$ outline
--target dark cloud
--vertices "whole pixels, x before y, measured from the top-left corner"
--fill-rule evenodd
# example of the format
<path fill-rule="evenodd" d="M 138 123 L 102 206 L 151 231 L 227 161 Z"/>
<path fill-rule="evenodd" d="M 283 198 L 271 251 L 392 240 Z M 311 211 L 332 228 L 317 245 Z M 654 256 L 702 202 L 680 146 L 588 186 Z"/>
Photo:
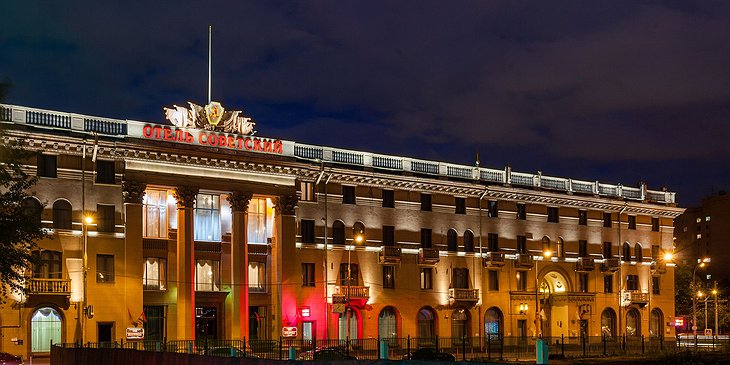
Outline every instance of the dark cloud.
<path fill-rule="evenodd" d="M 482 1 L 447 3 L 434 1 L 376 2 L 307 1 L 295 2 L 250 1 L 230 4 L 183 1 L 172 4 L 77 2 L 72 4 L 24 2 L 8 6 L 0 26 L 0 78 L 10 78 L 15 85 L 8 98 L 11 103 L 113 117 L 146 120 L 162 120 L 161 107 L 187 100 L 206 101 L 207 24 L 214 25 L 214 98 L 230 106 L 243 107 L 259 121 L 260 133 L 305 142 L 472 164 L 476 152 L 481 152 L 483 165 L 500 168 L 509 163 L 517 170 L 633 184 L 643 179 L 653 187 L 667 186 L 679 191 L 682 203 L 696 203 L 712 187 L 730 187 L 730 172 L 722 161 L 729 155 L 727 117 L 730 110 L 730 73 L 725 71 L 730 60 L 730 4 L 717 1 L 587 1 Z"/>

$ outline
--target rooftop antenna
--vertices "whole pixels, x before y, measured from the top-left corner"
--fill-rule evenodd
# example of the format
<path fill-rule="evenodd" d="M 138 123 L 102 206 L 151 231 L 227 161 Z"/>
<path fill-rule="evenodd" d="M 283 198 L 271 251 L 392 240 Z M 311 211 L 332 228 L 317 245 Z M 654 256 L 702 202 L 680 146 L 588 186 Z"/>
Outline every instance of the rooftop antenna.
<path fill-rule="evenodd" d="M 212 103 L 211 102 L 211 71 L 212 39 L 212 25 L 209 25 L 208 51 L 208 104 Z"/>

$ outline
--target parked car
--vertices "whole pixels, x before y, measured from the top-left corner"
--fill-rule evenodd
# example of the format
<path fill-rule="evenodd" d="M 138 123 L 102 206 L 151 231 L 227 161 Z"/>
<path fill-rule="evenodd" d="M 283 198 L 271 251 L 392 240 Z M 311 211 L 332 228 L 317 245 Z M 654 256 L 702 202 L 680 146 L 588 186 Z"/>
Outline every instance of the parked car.
<path fill-rule="evenodd" d="M 22 359 L 22 357 L 13 355 L 8 353 L 0 352 L 0 365 L 23 365 L 24 363 Z"/>
<path fill-rule="evenodd" d="M 308 360 L 323 361 L 346 360 L 357 360 L 357 357 L 353 355 L 348 355 L 346 351 L 339 347 L 328 347 L 326 348 L 317 348 L 313 350 L 302 352 L 297 358 L 297 360 Z"/>
<path fill-rule="evenodd" d="M 238 357 L 253 358 L 257 358 L 259 357 L 249 352 L 245 352 L 239 348 L 228 346 L 221 346 L 219 347 L 212 347 L 205 349 L 200 352 L 201 355 L 213 356 L 218 357 Z"/>
<path fill-rule="evenodd" d="M 434 348 L 422 348 L 405 355 L 404 354 L 403 360 L 413 360 L 436 361 L 450 361 L 452 362 L 456 360 L 455 356 L 446 352 L 438 351 Z"/>

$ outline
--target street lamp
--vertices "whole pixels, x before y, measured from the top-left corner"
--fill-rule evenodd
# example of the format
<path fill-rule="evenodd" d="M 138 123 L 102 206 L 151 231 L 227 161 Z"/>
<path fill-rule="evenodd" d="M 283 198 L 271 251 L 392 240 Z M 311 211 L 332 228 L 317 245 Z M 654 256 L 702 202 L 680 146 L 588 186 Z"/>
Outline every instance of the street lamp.
<path fill-rule="evenodd" d="M 83 316 L 81 321 L 82 337 L 82 343 L 85 339 L 85 323 L 87 318 L 89 318 L 89 309 L 87 298 L 87 285 L 88 257 L 87 253 L 88 249 L 88 226 L 93 223 L 93 216 L 88 215 L 83 218 L 82 226 L 83 244 L 83 293 L 82 314 Z"/>
<path fill-rule="evenodd" d="M 348 341 L 351 335 L 350 327 L 351 313 L 350 303 L 351 289 L 352 280 L 351 271 L 351 252 L 354 248 L 354 244 L 348 251 L 348 275 L 347 298 L 346 316 L 347 336 Z M 361 244 L 365 241 L 365 237 L 364 226 L 361 222 L 357 222 L 353 227 L 353 243 L 357 244 Z"/>
<path fill-rule="evenodd" d="M 714 312 L 715 310 L 714 317 L 714 322 L 715 326 L 714 331 L 714 335 L 717 336 L 719 335 L 718 330 L 718 301 L 717 297 L 718 293 L 717 286 L 717 282 L 715 282 L 715 287 L 712 291 L 712 293 L 714 297 Z"/>
<path fill-rule="evenodd" d="M 696 290 L 695 278 L 697 269 L 706 267 L 706 263 L 710 262 L 710 258 L 704 258 L 702 259 L 698 259 L 698 263 L 695 266 L 692 277 L 692 291 Z M 696 332 L 697 328 L 696 305 L 696 300 L 697 296 L 693 295 L 693 334 L 696 338 L 697 333 Z"/>
<path fill-rule="evenodd" d="M 538 260 L 535 260 L 535 289 L 536 297 L 535 295 L 536 309 L 536 324 L 537 328 L 536 332 L 538 336 L 538 338 L 542 338 L 542 321 L 540 304 L 539 299 L 539 292 L 540 288 L 539 279 Z M 542 253 L 543 259 L 549 259 L 552 255 L 552 251 L 549 249 L 545 249 Z"/>

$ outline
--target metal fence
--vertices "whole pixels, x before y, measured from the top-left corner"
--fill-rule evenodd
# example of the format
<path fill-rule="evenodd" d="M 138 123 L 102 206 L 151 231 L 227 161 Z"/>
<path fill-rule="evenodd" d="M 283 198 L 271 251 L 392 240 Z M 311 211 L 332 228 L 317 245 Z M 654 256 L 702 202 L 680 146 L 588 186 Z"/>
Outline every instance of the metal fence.
<path fill-rule="evenodd" d="M 299 360 L 312 360 L 314 350 L 324 348 L 337 348 L 344 354 L 365 360 L 378 360 L 385 359 L 400 360 L 410 353 L 421 348 L 434 348 L 438 351 L 452 354 L 458 360 L 509 359 L 535 359 L 536 339 L 527 337 L 510 337 L 493 335 L 484 337 L 467 337 L 461 338 L 445 337 L 423 338 L 412 337 L 379 339 L 375 338 L 343 340 L 326 340 L 320 339 L 306 340 L 281 338 L 277 340 L 222 340 L 208 339 L 165 341 L 156 341 L 152 340 L 98 343 L 72 343 L 54 344 L 54 346 L 65 348 L 121 348 L 157 352 L 169 352 L 231 357 L 245 357 L 280 360 L 290 359 L 290 352 Z M 655 354 L 691 350 L 703 351 L 730 352 L 730 339 L 726 336 L 674 337 L 670 338 L 625 336 L 621 337 L 604 337 L 545 337 L 551 357 L 596 357 Z"/>

